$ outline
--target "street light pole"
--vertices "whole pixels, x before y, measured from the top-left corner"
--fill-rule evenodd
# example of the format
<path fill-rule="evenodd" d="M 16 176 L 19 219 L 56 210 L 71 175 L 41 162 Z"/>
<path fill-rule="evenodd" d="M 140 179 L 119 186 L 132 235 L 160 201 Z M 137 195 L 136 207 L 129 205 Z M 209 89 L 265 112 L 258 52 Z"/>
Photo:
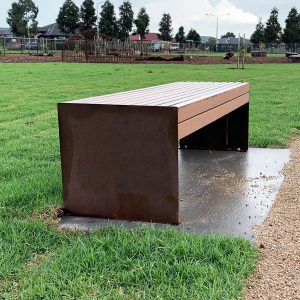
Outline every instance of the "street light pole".
<path fill-rule="evenodd" d="M 206 13 L 206 16 L 211 16 L 216 17 L 217 22 L 216 23 L 216 53 L 218 50 L 218 39 L 219 23 L 219 17 L 224 16 L 229 16 L 230 14 L 231 13 L 223 14 L 210 14 Z"/>
<path fill-rule="evenodd" d="M 219 17 L 217 14 L 217 18 L 216 33 L 216 54 L 218 51 L 218 35 L 219 21 Z"/>

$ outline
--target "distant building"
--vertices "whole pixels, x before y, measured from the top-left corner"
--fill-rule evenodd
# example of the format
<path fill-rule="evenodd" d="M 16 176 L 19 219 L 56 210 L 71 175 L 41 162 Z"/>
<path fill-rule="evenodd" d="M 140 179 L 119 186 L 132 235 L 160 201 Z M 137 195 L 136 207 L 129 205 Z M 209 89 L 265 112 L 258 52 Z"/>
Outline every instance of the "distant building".
<path fill-rule="evenodd" d="M 42 27 L 38 27 L 39 36 L 40 38 L 55 39 L 66 39 L 70 36 L 66 34 L 60 31 L 60 30 L 57 23 L 53 23 Z"/>
<path fill-rule="evenodd" d="M 13 33 L 12 33 L 10 28 L 0 28 L 0 37 L 13 37 Z"/>
<path fill-rule="evenodd" d="M 238 50 L 238 46 L 239 40 L 238 38 L 228 37 L 229 38 L 224 38 L 218 39 L 218 51 L 221 52 L 236 51 Z M 241 48 L 244 44 L 244 40 L 242 37 L 240 42 Z M 250 44 L 250 40 L 246 39 L 246 45 L 248 45 Z"/>
<path fill-rule="evenodd" d="M 143 41 L 151 42 L 155 42 L 160 41 L 160 37 L 158 33 L 148 33 L 145 35 L 145 39 Z M 135 42 L 142 41 L 141 36 L 138 34 L 134 35 L 131 35 L 129 38 L 130 40 Z"/>
<path fill-rule="evenodd" d="M 208 36 L 201 36 L 201 43 L 204 44 L 208 44 L 210 39 L 214 37 Z"/>

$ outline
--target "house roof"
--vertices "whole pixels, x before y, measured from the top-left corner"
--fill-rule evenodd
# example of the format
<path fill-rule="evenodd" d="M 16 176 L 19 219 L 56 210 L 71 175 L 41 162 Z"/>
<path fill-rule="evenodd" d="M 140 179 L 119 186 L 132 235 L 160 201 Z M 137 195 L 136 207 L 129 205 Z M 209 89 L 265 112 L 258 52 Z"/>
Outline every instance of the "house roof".
<path fill-rule="evenodd" d="M 66 34 L 60 31 L 57 23 L 52 23 L 54 24 L 51 24 L 41 27 L 38 28 L 39 33 L 40 33 L 44 36 L 66 36 Z"/>
<path fill-rule="evenodd" d="M 0 35 L 12 35 L 12 33 L 10 29 L 11 28 L 6 28 L 0 27 Z"/>
<path fill-rule="evenodd" d="M 203 43 L 207 43 L 210 41 L 208 40 L 214 37 L 209 36 L 201 36 L 201 42 Z"/>
<path fill-rule="evenodd" d="M 218 39 L 218 44 L 231 45 L 238 45 L 239 40 L 238 38 L 228 37 L 229 38 L 224 38 Z M 241 38 L 241 43 L 245 42 L 244 41 L 244 38 Z M 249 41 L 247 38 L 246 40 L 247 44 Z"/>
<path fill-rule="evenodd" d="M 160 39 L 159 34 L 157 33 L 147 33 L 145 36 L 144 42 L 145 41 L 159 41 Z M 137 34 L 138 35 L 132 35 L 129 37 L 131 41 L 141 41 L 141 36 Z"/>

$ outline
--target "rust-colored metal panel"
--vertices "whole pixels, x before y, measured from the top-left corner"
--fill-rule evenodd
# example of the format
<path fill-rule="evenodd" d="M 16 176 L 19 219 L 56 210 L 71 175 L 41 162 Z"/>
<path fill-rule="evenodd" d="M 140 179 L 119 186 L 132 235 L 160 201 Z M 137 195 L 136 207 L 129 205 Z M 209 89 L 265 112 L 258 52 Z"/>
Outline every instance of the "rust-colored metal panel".
<path fill-rule="evenodd" d="M 132 220 L 175 224 L 179 224 L 178 158 L 178 112 L 176 107 L 153 107 L 110 105 L 97 105 L 66 103 L 58 104 L 63 184 L 64 209 L 73 215 Z"/>

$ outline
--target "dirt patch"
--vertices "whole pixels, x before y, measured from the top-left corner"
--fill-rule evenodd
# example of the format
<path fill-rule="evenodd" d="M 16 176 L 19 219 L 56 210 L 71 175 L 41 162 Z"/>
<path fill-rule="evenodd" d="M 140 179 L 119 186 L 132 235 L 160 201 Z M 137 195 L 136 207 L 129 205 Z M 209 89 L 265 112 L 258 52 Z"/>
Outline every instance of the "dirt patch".
<path fill-rule="evenodd" d="M 31 63 L 50 62 L 61 62 L 62 60 L 62 55 L 57 53 L 52 56 L 36 56 L 25 54 L 10 54 L 3 56 L 5 55 L 0 55 L 0 63 Z"/>
<path fill-rule="evenodd" d="M 58 227 L 59 221 L 60 223 L 60 219 L 63 215 L 63 212 L 60 206 L 46 206 L 41 212 L 37 212 L 33 213 L 30 217 L 30 219 L 35 220 L 39 220 L 44 223 L 51 226 Z"/>
<path fill-rule="evenodd" d="M 126 57 L 106 56 L 100 57 L 96 59 L 91 56 L 89 62 L 94 63 L 98 62 L 101 63 L 123 63 L 146 64 L 225 64 L 234 65 L 233 68 L 237 63 L 237 57 L 234 57 L 229 60 L 227 60 L 222 57 L 207 56 L 193 55 L 169 55 L 165 56 L 153 56 L 141 59 L 140 57 Z M 0 56 L 0 63 L 28 63 L 51 62 L 62 62 L 62 57 L 61 53 L 56 53 L 53 57 L 39 56 L 34 56 L 26 54 L 9 54 L 4 56 Z M 292 63 L 285 57 L 246 57 L 245 62 L 247 64 L 263 64 L 286 63 Z M 67 62 L 86 62 L 84 57 L 80 58 L 75 53 L 74 56 L 68 55 Z"/>
<path fill-rule="evenodd" d="M 264 223 L 255 229 L 255 233 L 260 253 L 260 257 L 257 266 L 256 272 L 249 282 L 245 292 L 245 300 L 256 299 L 300 299 L 300 175 L 300 138 L 296 138 L 291 144 L 292 154 L 292 159 L 286 167 L 284 171 L 285 179 L 277 198 L 270 213 Z"/>
<path fill-rule="evenodd" d="M 234 57 L 229 60 L 227 60 L 222 57 L 197 56 L 185 56 L 185 61 L 186 63 L 205 64 L 237 64 L 237 57 Z M 245 64 L 264 64 L 283 63 L 288 63 L 288 59 L 285 57 L 246 57 L 245 60 Z"/>

